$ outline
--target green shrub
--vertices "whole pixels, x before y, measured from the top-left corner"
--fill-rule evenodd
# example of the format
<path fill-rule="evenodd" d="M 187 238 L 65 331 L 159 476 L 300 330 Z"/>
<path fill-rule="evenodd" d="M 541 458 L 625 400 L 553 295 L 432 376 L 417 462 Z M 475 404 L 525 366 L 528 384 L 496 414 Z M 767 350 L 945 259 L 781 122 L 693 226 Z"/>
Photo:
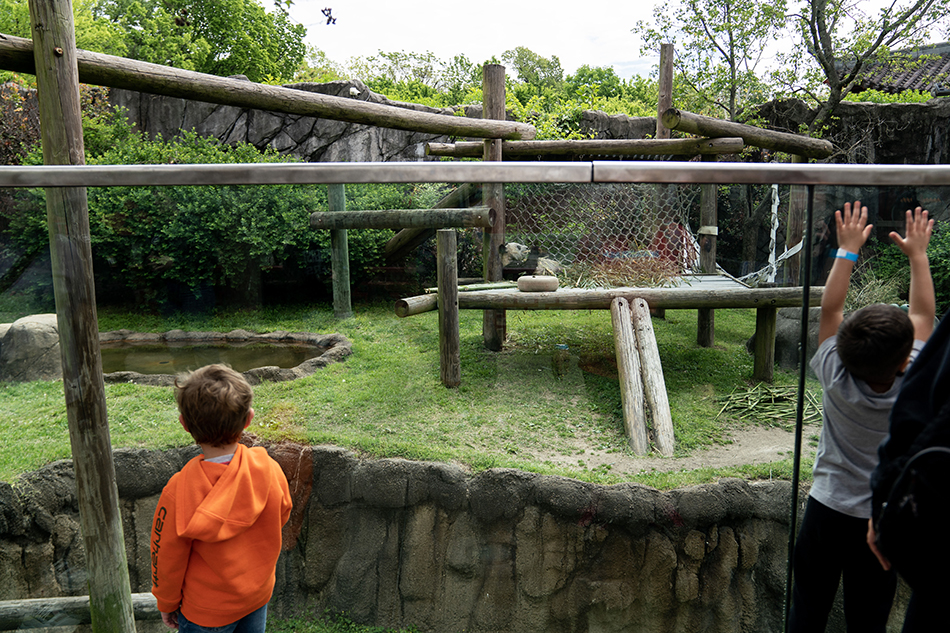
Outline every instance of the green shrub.
<path fill-rule="evenodd" d="M 936 312 L 938 317 L 943 315 L 950 311 L 950 227 L 947 222 L 935 224 L 935 229 L 928 250 L 929 260 L 935 288 L 936 306 Z"/>
<path fill-rule="evenodd" d="M 98 287 L 152 309 L 176 303 L 172 295 L 207 299 L 216 288 L 218 298 L 235 304 L 257 304 L 260 300 L 259 270 L 291 264 L 329 290 L 331 282 L 329 255 L 329 232 L 309 229 L 309 213 L 327 209 L 326 187 L 314 185 L 271 186 L 115 187 L 88 189 L 90 227 Z M 177 138 L 148 140 L 132 132 L 121 113 L 99 111 L 86 119 L 89 164 L 283 163 L 291 160 L 272 151 L 262 153 L 249 144 L 228 146 L 187 131 Z M 21 191 L 16 209 L 6 211 L 9 237 L 20 248 L 44 248 L 48 241 L 44 190 Z M 393 231 L 385 230 L 349 231 L 351 282 L 364 281 L 372 268 L 380 263 L 382 250 Z M 350 190 L 352 209 L 406 208 L 411 200 L 409 185 L 358 185 Z M 24 162 L 37 165 L 43 159 L 36 149 Z"/>

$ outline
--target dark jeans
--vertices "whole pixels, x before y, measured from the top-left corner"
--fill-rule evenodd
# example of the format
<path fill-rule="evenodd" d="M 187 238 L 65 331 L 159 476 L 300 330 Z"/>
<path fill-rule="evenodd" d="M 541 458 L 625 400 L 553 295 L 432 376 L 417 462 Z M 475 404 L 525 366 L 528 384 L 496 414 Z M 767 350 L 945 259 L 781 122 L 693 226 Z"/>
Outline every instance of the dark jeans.
<path fill-rule="evenodd" d="M 944 630 L 947 626 L 947 594 L 945 588 L 942 592 L 939 588 L 935 590 L 925 593 L 914 591 L 908 604 L 902 629 L 902 633 L 932 633 L 936 631 Z"/>
<path fill-rule="evenodd" d="M 825 629 L 840 581 L 842 582 L 846 626 L 849 633 L 884 633 L 896 590 L 897 576 L 893 571 L 884 571 L 866 543 L 868 520 L 852 517 L 833 510 L 809 497 L 796 543 L 794 555 L 794 581 L 791 607 L 789 615 L 789 632 L 794 633 L 821 633 Z"/>
<path fill-rule="evenodd" d="M 218 627 L 204 627 L 188 621 L 179 611 L 178 615 L 179 633 L 264 633 L 266 626 L 266 622 L 267 604 L 259 609 L 230 624 Z"/>

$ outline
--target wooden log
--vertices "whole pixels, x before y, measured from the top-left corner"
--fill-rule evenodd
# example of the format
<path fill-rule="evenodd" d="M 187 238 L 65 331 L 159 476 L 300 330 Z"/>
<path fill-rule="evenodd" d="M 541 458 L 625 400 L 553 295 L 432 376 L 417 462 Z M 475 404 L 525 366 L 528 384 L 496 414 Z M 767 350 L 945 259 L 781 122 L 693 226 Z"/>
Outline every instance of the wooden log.
<path fill-rule="evenodd" d="M 333 229 L 330 234 L 331 240 L 331 274 L 334 314 L 338 319 L 345 319 L 353 316 L 352 308 L 348 250 L 348 237 L 345 229 Z M 338 212 L 345 213 L 346 208 L 345 185 L 341 184 L 330 184 L 328 188 L 328 207 L 331 212 Z"/>
<path fill-rule="evenodd" d="M 754 346 L 754 357 L 753 380 L 759 382 L 772 383 L 774 379 L 775 342 L 777 321 L 777 307 L 764 307 L 756 310 L 756 326 Z"/>
<path fill-rule="evenodd" d="M 487 282 L 503 281 L 500 247 L 505 243 L 506 216 L 504 186 L 500 183 L 483 183 L 483 202 L 492 209 L 494 220 L 492 227 L 483 233 L 483 275 Z M 504 119 L 506 115 L 505 92 L 505 67 L 497 64 L 486 64 L 483 68 L 483 117 L 490 119 Z M 483 311 L 483 339 L 486 348 L 492 351 L 501 351 L 506 337 L 506 315 L 503 310 L 492 309 Z M 483 161 L 502 161 L 502 142 L 500 138 L 484 140 Z"/>
<path fill-rule="evenodd" d="M 490 227 L 492 223 L 489 207 L 480 206 L 466 209 L 415 209 L 329 212 L 313 212 L 310 217 L 310 229 L 343 229 L 376 228 L 391 229 L 414 228 L 455 228 Z"/>
<path fill-rule="evenodd" d="M 641 378 L 640 355 L 637 348 L 637 340 L 633 330 L 630 305 L 626 298 L 618 297 L 610 303 L 616 357 L 618 368 L 624 429 L 630 446 L 636 455 L 645 455 L 650 450 L 646 427 L 646 416 L 643 386 Z"/>
<path fill-rule="evenodd" d="M 670 126 L 666 125 L 662 116 L 672 105 L 673 81 L 674 51 L 672 43 L 661 43 L 660 58 L 658 72 L 658 102 L 655 137 L 657 139 L 670 139 L 671 133 Z"/>
<path fill-rule="evenodd" d="M 94 633 L 135 633 L 129 574 L 108 423 L 100 351 L 86 188 L 47 188 L 47 217 L 66 409 L 75 476 L 77 499 L 85 558 L 91 623 Z M 72 5 L 69 0 L 28 0 L 30 19 L 35 46 L 34 53 L 44 164 L 84 166 L 84 147 Z"/>
<path fill-rule="evenodd" d="M 438 305 L 438 295 L 436 293 L 398 299 L 395 303 L 394 310 L 397 316 L 402 317 L 412 316 L 437 309 Z"/>
<path fill-rule="evenodd" d="M 459 296 L 460 309 L 551 310 L 571 310 L 609 309 L 611 301 L 619 296 L 631 300 L 641 296 L 650 306 L 668 309 L 788 307 L 801 307 L 802 287 L 776 288 L 755 288 L 706 290 L 699 288 L 685 287 L 680 288 L 619 288 L 599 290 L 571 289 L 566 288 L 551 292 L 524 293 L 510 290 L 498 290 L 463 292 Z M 398 300 L 395 307 L 397 316 L 410 316 L 437 309 L 433 295 L 421 295 Z M 820 305 L 823 286 L 812 286 L 809 293 L 809 304 L 814 307 Z"/>
<path fill-rule="evenodd" d="M 436 229 L 426 228 L 424 229 L 404 229 L 400 231 L 387 242 L 384 251 L 384 259 L 388 264 L 401 259 L 434 235 Z M 435 204 L 433 208 L 462 208 L 476 205 L 481 202 L 482 191 L 479 184 L 466 183 L 457 187 Z"/>
<path fill-rule="evenodd" d="M 700 214 L 699 247 L 700 270 L 705 273 L 716 273 L 716 247 L 718 231 L 718 187 L 714 184 L 702 184 L 700 188 Z M 697 316 L 697 344 L 702 347 L 713 347 L 715 339 L 715 314 L 712 308 L 699 308 Z M 703 162 L 715 162 L 715 156 L 703 156 Z"/>
<path fill-rule="evenodd" d="M 639 351 L 641 374 L 645 399 L 650 410 L 655 444 L 660 454 L 669 457 L 673 456 L 675 447 L 674 433 L 672 419 L 661 361 L 650 314 L 649 304 L 641 299 L 635 299 L 630 304 L 633 329 Z"/>
<path fill-rule="evenodd" d="M 690 156 L 699 155 L 732 154 L 741 152 L 746 147 L 741 137 L 708 139 L 697 138 L 679 139 L 591 139 L 523 141 L 502 141 L 502 153 L 504 158 L 517 158 L 552 155 L 602 155 L 625 156 L 674 155 Z M 434 156 L 463 157 L 478 157 L 482 155 L 484 142 L 426 143 L 426 154 Z"/>
<path fill-rule="evenodd" d="M 811 158 L 825 158 L 833 154 L 833 146 L 829 141 L 793 134 L 773 131 L 696 114 L 674 108 L 670 108 L 662 114 L 663 123 L 670 128 L 705 137 L 741 137 L 746 144 L 767 149 L 801 155 Z"/>
<path fill-rule="evenodd" d="M 457 252 L 456 230 L 452 229 L 440 229 L 437 233 L 437 269 L 439 321 L 440 365 L 440 378 L 443 385 L 450 388 L 459 386 L 461 380 L 460 361 L 460 326 L 458 301 Z"/>
<path fill-rule="evenodd" d="M 471 118 L 423 112 L 348 98 L 313 93 L 286 87 L 266 85 L 200 73 L 103 54 L 78 50 L 79 81 L 85 83 L 233 106 L 293 114 L 416 132 L 474 138 L 533 139 L 536 135 L 535 127 L 525 123 Z M 33 44 L 30 40 L 3 34 L 0 38 L 0 69 L 37 74 L 32 58 Z"/>
<path fill-rule="evenodd" d="M 53 597 L 4 601 L 0 602 L 0 631 L 20 630 L 61 626 L 73 627 L 91 622 L 89 596 L 75 596 L 73 597 Z M 152 621 L 162 619 L 154 597 L 151 593 L 130 594 L 134 619 L 138 621 Z"/>

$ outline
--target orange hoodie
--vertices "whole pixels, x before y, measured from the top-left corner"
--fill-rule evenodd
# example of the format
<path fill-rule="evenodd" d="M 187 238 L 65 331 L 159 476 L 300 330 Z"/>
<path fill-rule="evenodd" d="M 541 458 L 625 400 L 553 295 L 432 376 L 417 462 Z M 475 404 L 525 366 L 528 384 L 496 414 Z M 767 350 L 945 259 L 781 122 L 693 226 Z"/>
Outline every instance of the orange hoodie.
<path fill-rule="evenodd" d="M 154 515 L 151 544 L 152 592 L 157 599 L 159 611 L 170 613 L 179 609 L 189 621 L 209 628 L 229 624 L 262 607 L 270 600 L 275 582 L 275 569 L 281 546 L 281 529 L 288 519 L 292 505 L 287 481 L 281 469 L 262 447 L 249 448 L 239 444 L 231 462 L 227 464 L 205 462 L 203 455 L 192 458 L 165 486 Z"/>

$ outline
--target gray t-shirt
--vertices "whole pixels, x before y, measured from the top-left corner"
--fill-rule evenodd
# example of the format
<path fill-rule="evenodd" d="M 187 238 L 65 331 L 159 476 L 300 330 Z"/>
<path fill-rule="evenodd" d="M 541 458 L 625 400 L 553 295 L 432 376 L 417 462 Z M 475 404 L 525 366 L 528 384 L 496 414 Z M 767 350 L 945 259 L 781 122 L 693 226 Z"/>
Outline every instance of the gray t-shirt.
<path fill-rule="evenodd" d="M 860 518 L 869 518 L 871 514 L 870 476 L 878 461 L 878 447 L 888 434 L 889 415 L 900 388 L 903 376 L 898 376 L 889 390 L 883 393 L 875 393 L 865 381 L 854 378 L 842 364 L 837 352 L 836 337 L 832 336 L 820 345 L 810 364 L 823 388 L 823 426 L 813 470 L 814 481 L 810 495 L 826 506 L 845 514 Z M 910 356 L 912 362 L 925 343 L 915 339 Z"/>

